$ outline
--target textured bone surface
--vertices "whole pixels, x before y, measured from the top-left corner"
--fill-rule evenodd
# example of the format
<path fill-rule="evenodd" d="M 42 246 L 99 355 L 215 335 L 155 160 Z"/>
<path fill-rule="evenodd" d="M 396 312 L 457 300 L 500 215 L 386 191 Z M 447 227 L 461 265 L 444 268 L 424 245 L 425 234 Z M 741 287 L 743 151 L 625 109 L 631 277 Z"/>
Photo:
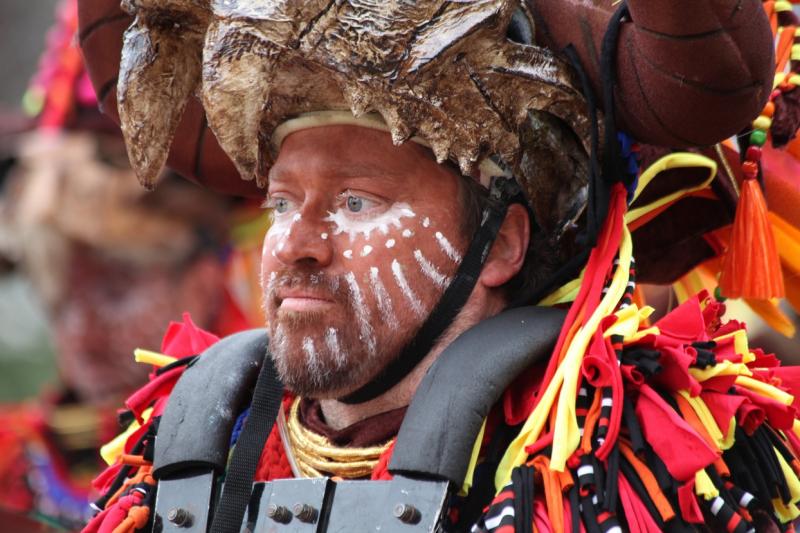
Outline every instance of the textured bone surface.
<path fill-rule="evenodd" d="M 475 174 L 477 162 L 493 154 L 515 171 L 521 161 L 520 131 L 527 126 L 529 110 L 547 111 L 570 128 L 585 147 L 589 127 L 583 99 L 564 63 L 547 50 L 506 40 L 507 27 L 520 2 L 505 0 L 479 0 L 475 2 L 332 0 L 258 2 L 254 0 L 168 1 L 130 0 L 125 8 L 137 17 L 126 38 L 118 92 L 122 122 L 139 177 L 148 184 L 166 156 L 184 102 L 194 91 L 201 95 L 211 129 L 244 178 L 264 184 L 275 148 L 270 145 L 273 130 L 285 120 L 313 110 L 350 110 L 357 116 L 371 111 L 381 115 L 398 144 L 415 134 L 429 143 L 437 159 L 455 161 L 464 173 Z M 196 62 L 202 56 L 202 76 Z"/>

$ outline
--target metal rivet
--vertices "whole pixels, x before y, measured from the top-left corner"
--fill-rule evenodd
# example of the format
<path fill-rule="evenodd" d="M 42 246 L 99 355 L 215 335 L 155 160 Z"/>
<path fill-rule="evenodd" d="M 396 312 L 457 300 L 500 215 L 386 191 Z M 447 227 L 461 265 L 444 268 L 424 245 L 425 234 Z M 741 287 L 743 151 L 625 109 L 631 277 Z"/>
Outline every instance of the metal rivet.
<path fill-rule="evenodd" d="M 269 504 L 267 508 L 267 516 L 273 520 L 280 523 L 287 523 L 291 521 L 292 515 L 288 508 L 284 506 L 279 505 L 275 504 Z"/>
<path fill-rule="evenodd" d="M 168 521 L 174 524 L 179 527 L 189 527 L 191 524 L 192 516 L 189 512 L 182 508 L 172 508 L 168 513 L 167 517 Z"/>
<path fill-rule="evenodd" d="M 405 523 L 412 524 L 419 522 L 421 516 L 419 511 L 413 506 L 409 504 L 399 503 L 394 507 L 393 513 L 395 517 Z"/>
<path fill-rule="evenodd" d="M 316 521 L 317 515 L 317 510 L 312 506 L 308 504 L 300 503 L 296 503 L 293 507 L 293 511 L 295 516 L 301 521 L 307 523 L 312 523 Z"/>

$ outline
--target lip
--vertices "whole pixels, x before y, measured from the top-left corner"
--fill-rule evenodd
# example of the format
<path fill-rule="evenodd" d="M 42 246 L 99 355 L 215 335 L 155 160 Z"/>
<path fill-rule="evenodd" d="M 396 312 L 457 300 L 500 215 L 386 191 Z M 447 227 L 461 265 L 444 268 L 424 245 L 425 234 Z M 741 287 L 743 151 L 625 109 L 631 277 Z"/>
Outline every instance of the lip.
<path fill-rule="evenodd" d="M 331 299 L 316 293 L 305 291 L 286 291 L 278 293 L 278 305 L 280 310 L 301 311 L 309 311 L 318 310 L 333 304 L 334 303 Z"/>

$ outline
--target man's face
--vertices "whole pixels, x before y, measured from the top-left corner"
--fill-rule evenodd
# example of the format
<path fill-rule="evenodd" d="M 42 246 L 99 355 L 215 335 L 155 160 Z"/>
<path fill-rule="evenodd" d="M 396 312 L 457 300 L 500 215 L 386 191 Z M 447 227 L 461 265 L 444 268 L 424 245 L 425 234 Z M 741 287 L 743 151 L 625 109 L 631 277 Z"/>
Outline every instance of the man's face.
<path fill-rule="evenodd" d="M 270 174 L 268 205 L 273 208 L 274 222 L 266 236 L 263 249 L 262 278 L 265 311 L 270 332 L 271 352 L 284 384 L 297 393 L 317 397 L 338 397 L 359 388 L 377 375 L 414 336 L 454 274 L 469 240 L 458 224 L 463 219 L 458 176 L 435 162 L 425 148 L 410 142 L 396 147 L 387 133 L 355 126 L 329 126 L 297 131 L 286 138 Z"/>

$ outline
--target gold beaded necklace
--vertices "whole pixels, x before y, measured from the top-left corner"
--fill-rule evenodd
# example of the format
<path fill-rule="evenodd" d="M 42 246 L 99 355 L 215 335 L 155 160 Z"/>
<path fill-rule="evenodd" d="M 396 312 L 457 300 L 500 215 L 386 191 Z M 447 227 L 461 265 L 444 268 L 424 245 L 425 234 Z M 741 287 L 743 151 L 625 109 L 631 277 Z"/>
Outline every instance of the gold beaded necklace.
<path fill-rule="evenodd" d="M 304 427 L 299 420 L 299 409 L 300 399 L 298 396 L 292 403 L 287 423 L 287 430 L 288 444 L 301 475 L 307 477 L 335 476 L 350 479 L 360 478 L 369 476 L 377 464 L 381 456 L 391 444 L 392 439 L 380 446 L 368 447 L 341 447 L 334 444 L 326 437 L 318 434 Z"/>

